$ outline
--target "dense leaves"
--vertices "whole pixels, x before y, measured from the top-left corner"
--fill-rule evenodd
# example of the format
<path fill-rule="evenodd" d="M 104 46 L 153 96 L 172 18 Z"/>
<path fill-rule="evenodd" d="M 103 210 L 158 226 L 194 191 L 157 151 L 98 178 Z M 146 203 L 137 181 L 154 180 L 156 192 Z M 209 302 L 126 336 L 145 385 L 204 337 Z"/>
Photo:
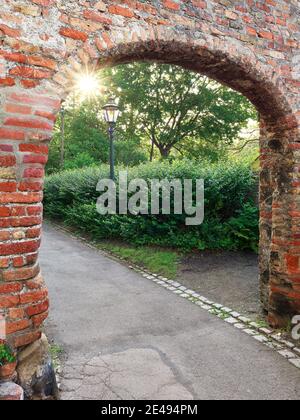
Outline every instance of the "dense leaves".
<path fill-rule="evenodd" d="M 66 222 L 92 234 L 96 238 L 109 239 L 113 238 L 125 240 L 134 244 L 147 244 L 181 248 L 186 250 L 195 249 L 251 249 L 256 251 L 258 246 L 258 212 L 256 201 L 257 180 L 250 169 L 242 164 L 238 164 L 233 167 L 225 164 L 206 167 L 183 161 L 172 164 L 166 163 L 143 164 L 129 170 L 128 175 L 129 180 L 137 178 L 141 178 L 149 182 L 153 179 L 205 179 L 205 222 L 200 226 L 188 228 L 185 224 L 185 215 L 152 215 L 142 216 L 122 215 L 100 216 L 96 210 L 96 201 L 99 196 L 96 186 L 100 178 L 107 178 L 109 171 L 108 166 L 94 167 L 64 172 L 50 176 L 46 179 L 45 192 L 45 209 L 46 215 Z"/>
<path fill-rule="evenodd" d="M 106 80 L 110 81 L 111 88 L 120 98 L 120 104 L 123 114 L 120 124 L 125 138 L 136 135 L 155 147 L 163 158 L 184 153 L 186 157 L 191 156 L 198 158 L 203 156 L 215 159 L 225 146 L 232 143 L 243 127 L 247 126 L 249 119 L 257 119 L 256 111 L 246 98 L 234 91 L 208 78 L 177 66 L 151 63 L 135 63 L 107 70 Z"/>
<path fill-rule="evenodd" d="M 103 120 L 101 110 L 108 98 L 108 92 L 119 98 L 119 103 L 122 113 L 117 126 L 116 139 L 116 163 L 128 166 L 133 166 L 146 161 L 164 158 L 175 159 L 189 158 L 214 162 L 227 155 L 229 145 L 233 144 L 250 121 L 257 121 L 257 114 L 255 109 L 246 98 L 234 91 L 198 74 L 185 70 L 178 66 L 164 65 L 152 63 L 132 63 L 102 70 L 100 76 L 102 87 L 107 93 L 88 99 L 81 103 L 71 97 L 67 103 L 65 115 L 64 158 L 62 163 L 61 154 L 62 130 L 61 131 L 62 119 L 58 118 L 47 170 L 49 174 L 61 169 L 69 169 L 102 163 L 108 163 L 109 149 L 107 127 Z"/>
<path fill-rule="evenodd" d="M 15 362 L 15 357 L 10 348 L 5 344 L 0 344 L 0 367 L 5 365 L 6 364 Z"/>

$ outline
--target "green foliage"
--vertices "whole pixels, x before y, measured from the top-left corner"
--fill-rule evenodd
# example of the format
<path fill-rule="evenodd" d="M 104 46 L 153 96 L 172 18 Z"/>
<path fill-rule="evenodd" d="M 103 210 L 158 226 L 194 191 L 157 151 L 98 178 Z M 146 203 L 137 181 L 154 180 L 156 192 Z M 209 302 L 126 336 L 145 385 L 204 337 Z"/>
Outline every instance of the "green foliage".
<path fill-rule="evenodd" d="M 4 344 L 0 344 L 0 366 L 4 366 L 5 364 L 12 363 L 16 361 L 16 359 L 10 348 L 6 345 Z"/>
<path fill-rule="evenodd" d="M 52 218 L 65 221 L 67 224 L 75 226 L 92 235 L 96 239 L 120 239 L 136 245 L 152 245 L 179 248 L 183 250 L 226 249 L 251 249 L 256 251 L 258 246 L 258 210 L 256 204 L 257 179 L 249 168 L 241 163 L 233 166 L 223 164 L 212 166 L 203 166 L 185 161 L 178 162 L 145 164 L 129 169 L 128 174 L 129 181 L 136 178 L 142 178 L 149 182 L 153 179 L 205 179 L 205 221 L 201 226 L 187 227 L 185 223 L 186 215 L 120 215 L 102 216 L 97 213 L 96 204 L 99 194 L 96 190 L 96 186 L 100 178 L 107 178 L 110 169 L 106 166 L 96 167 L 64 172 L 50 176 L 46 179 L 45 190 L 45 214 Z"/>
<path fill-rule="evenodd" d="M 233 142 L 241 130 L 247 126 L 250 119 L 257 120 L 257 113 L 255 109 L 245 97 L 230 89 L 204 76 L 184 69 L 178 66 L 153 63 L 136 63 L 119 66 L 104 71 L 108 86 L 120 99 L 120 106 L 123 112 L 119 123 L 121 135 L 125 138 L 137 136 L 149 145 L 153 142 L 156 149 L 163 158 L 182 155 L 188 158 L 205 158 L 215 162 L 224 152 L 225 147 Z"/>
<path fill-rule="evenodd" d="M 175 251 L 151 247 L 137 247 L 122 243 L 106 242 L 100 241 L 97 245 L 99 248 L 110 252 L 115 255 L 131 263 L 144 267 L 153 273 L 159 274 L 171 278 L 175 278 L 177 274 L 178 255 Z"/>
<path fill-rule="evenodd" d="M 186 158 L 216 162 L 227 154 L 228 148 L 239 135 L 242 129 L 248 126 L 249 121 L 257 121 L 257 114 L 255 109 L 246 98 L 234 91 L 206 77 L 177 66 L 143 62 L 117 66 L 100 71 L 100 77 L 104 88 L 119 98 L 122 113 L 117 125 L 116 142 L 116 163 L 127 166 L 133 166 L 149 160 L 157 160 L 161 158 L 177 159 Z M 60 153 L 62 137 L 61 130 L 61 115 L 57 122 L 47 167 L 47 174 L 53 173 L 61 169 L 67 169 L 108 162 L 109 146 L 106 123 L 102 119 L 101 110 L 107 100 L 107 95 L 102 95 L 97 98 L 86 100 L 79 104 L 73 97 L 66 103 L 65 120 L 65 164 L 60 168 Z"/>
<path fill-rule="evenodd" d="M 101 110 L 104 104 L 105 98 L 86 101 L 80 104 L 73 103 L 69 103 L 65 112 L 64 121 L 65 130 L 64 143 L 64 164 L 63 169 L 74 169 L 108 162 L 109 156 L 109 143 L 106 125 L 99 116 L 99 110 Z M 124 138 L 117 131 L 115 142 L 115 151 L 116 163 L 122 164 L 129 166 L 138 164 L 147 160 L 146 154 L 140 146 L 140 142 L 138 138 Z M 61 128 L 61 116 L 60 116 L 55 127 L 54 136 L 51 145 L 49 159 L 47 166 L 47 174 L 56 173 L 60 168 L 60 152 L 62 135 Z"/>

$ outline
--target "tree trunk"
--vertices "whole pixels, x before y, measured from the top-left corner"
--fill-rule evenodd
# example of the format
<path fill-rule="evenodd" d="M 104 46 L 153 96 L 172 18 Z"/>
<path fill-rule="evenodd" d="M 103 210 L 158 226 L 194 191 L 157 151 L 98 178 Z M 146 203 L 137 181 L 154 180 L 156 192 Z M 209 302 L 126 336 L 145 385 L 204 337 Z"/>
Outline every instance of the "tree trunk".
<path fill-rule="evenodd" d="M 161 147 L 159 150 L 160 150 L 161 157 L 164 159 L 168 159 L 170 154 L 170 150 L 169 148 L 165 148 Z"/>
<path fill-rule="evenodd" d="M 155 146 L 153 138 L 151 141 L 151 145 L 150 158 L 150 162 L 153 162 L 154 154 L 154 148 Z"/>
<path fill-rule="evenodd" d="M 64 109 L 62 109 L 61 114 L 61 127 L 60 146 L 60 166 L 62 170 L 64 167 L 65 148 L 65 113 Z"/>

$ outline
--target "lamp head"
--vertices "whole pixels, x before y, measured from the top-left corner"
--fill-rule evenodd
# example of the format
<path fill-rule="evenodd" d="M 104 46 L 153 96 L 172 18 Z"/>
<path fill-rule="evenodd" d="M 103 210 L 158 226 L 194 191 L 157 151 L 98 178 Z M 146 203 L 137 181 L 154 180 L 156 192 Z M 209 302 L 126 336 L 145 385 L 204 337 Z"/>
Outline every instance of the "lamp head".
<path fill-rule="evenodd" d="M 119 116 L 120 114 L 120 110 L 118 105 L 114 97 L 111 97 L 108 102 L 103 108 L 103 112 L 104 120 L 109 124 L 116 124 Z"/>

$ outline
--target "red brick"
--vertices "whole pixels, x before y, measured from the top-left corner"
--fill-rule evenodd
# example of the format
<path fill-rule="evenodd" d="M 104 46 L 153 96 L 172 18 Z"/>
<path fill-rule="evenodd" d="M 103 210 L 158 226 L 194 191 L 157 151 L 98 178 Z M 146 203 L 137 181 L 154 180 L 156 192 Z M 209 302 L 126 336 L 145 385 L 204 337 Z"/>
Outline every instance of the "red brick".
<path fill-rule="evenodd" d="M 22 304 L 37 303 L 44 300 L 47 296 L 48 295 L 47 290 L 41 290 L 37 291 L 32 291 L 20 294 L 20 303 Z"/>
<path fill-rule="evenodd" d="M 205 9 L 207 8 L 207 4 L 206 1 L 198 0 L 193 0 L 192 2 L 194 6 L 198 8 Z"/>
<path fill-rule="evenodd" d="M 5 152 L 13 152 L 13 150 L 14 150 L 12 145 L 10 145 L 0 144 L 0 151 Z"/>
<path fill-rule="evenodd" d="M 14 79 L 10 77 L 5 77 L 7 78 L 0 78 L 0 86 L 13 86 L 15 85 L 15 81 Z"/>
<path fill-rule="evenodd" d="M 0 195 L 0 203 L 32 203 L 41 202 L 42 200 L 42 194 L 40 193 L 36 193 L 32 192 L 34 193 L 5 193 Z"/>
<path fill-rule="evenodd" d="M 27 144 L 26 143 L 24 144 L 20 144 L 19 147 L 20 152 L 30 152 L 38 154 L 43 154 L 47 155 L 48 153 L 49 147 L 46 145 Z"/>
<path fill-rule="evenodd" d="M 252 36 L 257 36 L 257 32 L 256 29 L 255 29 L 251 27 L 247 27 L 247 33 Z"/>
<path fill-rule="evenodd" d="M 9 217 L 10 215 L 10 209 L 7 207 L 0 207 L 0 217 Z"/>
<path fill-rule="evenodd" d="M 40 245 L 40 241 L 38 240 L 31 240 L 33 241 L 29 241 L 10 243 L 6 244 L 6 243 L 0 244 L 0 255 L 4 256 L 11 255 L 24 254 L 34 252 L 38 250 Z"/>
<path fill-rule="evenodd" d="M 0 182 L 0 192 L 15 192 L 17 188 L 17 183 L 15 182 Z M 1 161 L 1 156 L 0 158 L 0 163 Z"/>
<path fill-rule="evenodd" d="M 167 8 L 168 9 L 176 11 L 180 10 L 180 4 L 175 2 L 171 0 L 163 0 L 163 6 Z"/>
<path fill-rule="evenodd" d="M 31 228 L 33 229 L 29 229 L 26 233 L 26 237 L 29 238 L 39 238 L 41 234 L 41 229 L 39 228 Z"/>
<path fill-rule="evenodd" d="M 110 7 L 109 5 L 108 11 L 109 13 L 122 16 L 128 18 L 133 18 L 134 16 L 134 12 L 131 10 L 127 8 L 117 5 L 111 5 Z"/>
<path fill-rule="evenodd" d="M 21 182 L 19 185 L 19 191 L 30 191 L 34 192 L 43 190 L 42 189 L 42 185 L 44 185 L 40 182 Z"/>
<path fill-rule="evenodd" d="M 27 61 L 28 64 L 36 66 L 43 67 L 47 68 L 51 70 L 55 70 L 57 67 L 57 65 L 55 61 L 51 59 L 39 56 L 28 56 Z"/>
<path fill-rule="evenodd" d="M 21 82 L 22 86 L 26 89 L 32 89 L 38 86 L 41 83 L 38 81 L 32 80 L 26 79 L 28 80 L 24 79 L 26 80 L 21 80 Z"/>
<path fill-rule="evenodd" d="M 29 163 L 33 163 L 46 164 L 48 159 L 49 158 L 45 155 L 25 155 L 23 158 L 23 163 L 27 164 Z"/>
<path fill-rule="evenodd" d="M 271 40 L 275 39 L 274 38 L 274 36 L 271 32 L 261 31 L 258 33 L 259 37 L 266 39 Z"/>
<path fill-rule="evenodd" d="M 0 129 L 0 139 L 13 140 L 25 140 L 25 133 L 20 131 L 12 130 L 1 128 Z"/>
<path fill-rule="evenodd" d="M 6 241 L 10 239 L 10 232 L 8 231 L 0 231 L 0 241 Z"/>
<path fill-rule="evenodd" d="M 12 207 L 11 208 L 11 216 L 25 216 L 26 214 L 26 207 L 24 206 L 14 206 Z"/>
<path fill-rule="evenodd" d="M 64 27 L 62 28 L 61 28 L 59 32 L 62 36 L 85 42 L 88 38 L 88 35 L 85 33 L 81 31 L 76 30 L 71 28 Z"/>
<path fill-rule="evenodd" d="M 24 267 L 22 266 L 26 265 L 24 257 L 20 256 L 21 257 L 17 257 L 13 258 L 13 266 L 17 268 Z"/>
<path fill-rule="evenodd" d="M 24 286 L 20 283 L 4 283 L 6 284 L 0 283 L 0 294 L 4 294 L 17 293 L 21 291 L 23 287 Z"/>
<path fill-rule="evenodd" d="M 7 322 L 6 325 L 6 332 L 7 334 L 11 334 L 16 332 L 24 330 L 30 327 L 31 326 L 31 322 L 27 319 L 24 319 L 19 321 Z"/>
<path fill-rule="evenodd" d="M 26 62 L 26 55 L 18 52 L 11 52 L 4 50 L 0 50 L 0 56 L 4 57 L 6 60 L 16 62 L 25 64 Z"/>
<path fill-rule="evenodd" d="M 61 104 L 61 101 L 56 99 L 52 99 L 52 98 L 40 95 L 33 95 L 18 93 L 11 93 L 13 94 L 9 95 L 8 99 L 15 101 L 18 103 L 23 103 L 27 105 L 32 105 L 47 106 L 51 107 L 58 110 Z"/>
<path fill-rule="evenodd" d="M 0 167 L 8 167 L 15 166 L 16 162 L 16 160 L 15 156 L 0 156 Z M 1 191 L 1 186 L 0 189 Z"/>
<path fill-rule="evenodd" d="M 37 277 L 26 282 L 26 285 L 27 289 L 33 290 L 40 289 L 43 287 L 44 287 L 44 283 L 43 279 L 41 275 L 38 275 Z"/>
<path fill-rule="evenodd" d="M 17 29 L 13 29 L 13 28 L 6 26 L 8 25 L 2 24 L 0 22 L 0 31 L 1 31 L 6 35 L 13 38 L 17 38 L 21 36 L 21 31 Z"/>
<path fill-rule="evenodd" d="M 113 48 L 114 45 L 109 35 L 107 34 L 109 33 L 104 32 L 103 34 L 102 32 L 102 37 L 106 44 L 107 44 L 108 48 Z"/>
<path fill-rule="evenodd" d="M 48 79 L 52 77 L 52 72 L 43 70 L 39 70 L 35 68 L 23 66 L 16 66 L 9 71 L 9 74 L 15 76 L 32 79 Z"/>
<path fill-rule="evenodd" d="M 21 114 L 28 115 L 32 113 L 32 108 L 27 106 L 12 104 L 7 104 L 5 107 L 5 111 L 8 113 L 17 113 Z"/>
<path fill-rule="evenodd" d="M 8 282 L 13 281 L 27 280 L 32 278 L 36 276 L 39 273 L 40 269 L 38 265 L 33 267 L 18 268 L 6 271 L 5 270 L 2 274 L 3 280 Z"/>
<path fill-rule="evenodd" d="M 8 258 L 1 258 L 0 256 L 0 268 L 8 268 L 10 263 L 10 259 Z"/>
<path fill-rule="evenodd" d="M 26 258 L 26 263 L 27 265 L 31 265 L 36 263 L 38 259 L 38 253 L 36 252 L 29 255 L 26 255 L 25 260 Z M 31 232 L 30 228 L 27 233 L 27 236 L 29 239 L 28 232 Z M 30 281 L 28 282 L 27 280 L 27 287 L 29 287 L 28 284 Z"/>
<path fill-rule="evenodd" d="M 43 206 L 41 205 L 39 206 L 28 206 L 26 210 L 27 210 L 27 214 L 30 215 L 39 215 L 41 214 L 43 210 Z"/>
<path fill-rule="evenodd" d="M 35 331 L 37 332 L 32 332 L 25 334 L 23 334 L 15 338 L 13 342 L 13 346 L 16 348 L 22 347 L 28 345 L 41 338 L 41 332 L 39 331 Z"/>
<path fill-rule="evenodd" d="M 9 117 L 4 120 L 4 125 L 9 126 L 21 127 L 28 128 L 38 129 L 47 130 L 51 131 L 53 128 L 53 124 L 37 119 L 29 119 L 14 117 Z"/>
<path fill-rule="evenodd" d="M 39 116 L 47 119 L 54 122 L 56 121 L 57 117 L 55 114 L 42 111 L 36 111 L 35 114 L 37 116 Z"/>
<path fill-rule="evenodd" d="M 14 320 L 19 319 L 21 319 L 25 317 L 25 312 L 23 308 L 13 308 L 9 310 L 8 314 L 9 318 Z"/>
<path fill-rule="evenodd" d="M 40 314 L 47 311 L 49 308 L 49 303 L 48 299 L 43 302 L 35 305 L 31 305 L 26 308 L 25 310 L 27 314 L 29 317 Z"/>
<path fill-rule="evenodd" d="M 13 227 L 29 227 L 38 225 L 42 223 L 42 221 L 41 217 L 37 217 L 29 216 L 27 217 L 18 217 L 10 219 L 10 225 Z"/>
<path fill-rule="evenodd" d="M 48 316 L 48 311 L 45 312 L 34 316 L 31 319 L 34 326 L 34 327 L 38 327 L 42 325 L 42 324 Z"/>
<path fill-rule="evenodd" d="M 1 384 L 0 389 L 0 401 L 23 401 L 24 399 L 24 392 L 22 388 L 20 386 L 13 382 L 6 381 Z"/>
<path fill-rule="evenodd" d="M 17 306 L 19 303 L 19 296 L 11 295 L 0 295 L 0 308 L 8 308 Z"/>
<path fill-rule="evenodd" d="M 289 273 L 298 273 L 299 271 L 299 257 L 297 256 L 292 255 L 288 255 L 286 256 L 286 260 L 287 268 Z"/>
<path fill-rule="evenodd" d="M 23 176 L 26 178 L 43 178 L 44 176 L 44 169 L 40 168 L 29 168 L 25 169 Z"/>
<path fill-rule="evenodd" d="M 3 228 L 10 228 L 11 226 L 11 224 L 10 219 L 0 219 L 0 227 Z"/>
<path fill-rule="evenodd" d="M 91 10 L 85 10 L 84 13 L 84 18 L 89 19 L 93 21 L 105 24 L 112 24 L 112 20 L 106 17 L 102 14 Z"/>

